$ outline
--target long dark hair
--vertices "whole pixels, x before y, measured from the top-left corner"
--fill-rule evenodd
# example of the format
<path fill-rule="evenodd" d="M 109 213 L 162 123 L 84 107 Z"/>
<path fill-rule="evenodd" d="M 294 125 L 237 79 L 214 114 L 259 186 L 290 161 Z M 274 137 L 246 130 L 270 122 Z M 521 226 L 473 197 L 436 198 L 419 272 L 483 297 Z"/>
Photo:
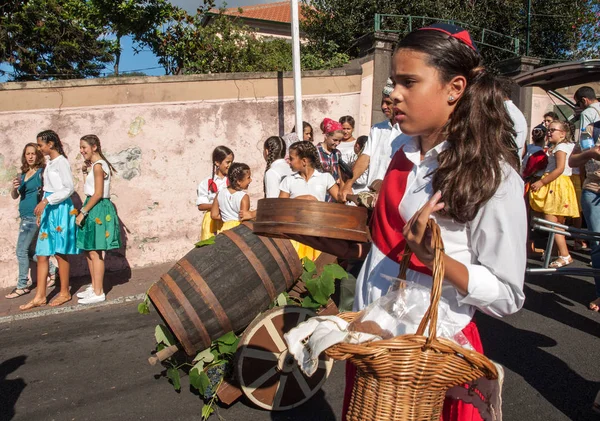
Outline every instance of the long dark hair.
<path fill-rule="evenodd" d="M 230 187 L 236 190 L 241 190 L 239 186 L 239 182 L 243 180 L 245 176 L 250 170 L 248 165 L 244 163 L 234 162 L 236 163 L 232 163 L 229 169 L 227 177 L 228 177 Z"/>
<path fill-rule="evenodd" d="M 24 175 L 30 168 L 25 156 L 27 148 L 30 147 L 34 148 L 36 155 L 36 159 L 33 167 L 37 169 L 45 167 L 45 162 L 44 155 L 40 152 L 36 143 L 27 143 L 24 148 L 22 153 L 21 160 L 21 171 Z"/>
<path fill-rule="evenodd" d="M 271 136 L 265 140 L 263 148 L 268 151 L 266 162 L 266 167 L 265 172 L 269 170 L 271 165 L 275 160 L 284 158 L 286 153 L 286 146 L 285 142 L 281 137 L 277 136 Z"/>
<path fill-rule="evenodd" d="M 406 49 L 423 53 L 428 64 L 437 70 L 443 83 L 447 83 L 457 76 L 464 76 L 467 81 L 467 86 L 462 96 L 458 99 L 454 110 L 444 128 L 444 133 L 450 146 L 438 155 L 439 166 L 432 177 L 433 191 L 441 191 L 445 207 L 443 212 L 458 222 L 465 223 L 474 219 L 479 210 L 495 193 L 503 177 L 502 168 L 503 161 L 518 171 L 519 165 L 516 145 L 514 141 L 516 134 L 512 121 L 504 105 L 505 96 L 501 81 L 482 66 L 481 57 L 476 51 L 452 36 L 436 30 L 419 30 L 411 33 L 399 42 L 396 51 Z"/>
<path fill-rule="evenodd" d="M 106 162 L 109 167 L 110 174 L 112 175 L 118 171 L 113 167 L 113 166 L 106 158 L 103 154 L 101 148 L 100 140 L 97 135 L 90 134 L 92 135 L 86 135 L 82 136 L 80 140 L 84 141 L 90 145 L 91 147 L 96 146 L 96 150 L 102 159 Z"/>
<path fill-rule="evenodd" d="M 221 162 L 226 159 L 227 156 L 232 155 L 234 158 L 234 154 L 232 150 L 226 146 L 220 145 L 215 148 L 212 153 L 212 171 L 211 180 L 214 179 L 215 171 L 216 167 L 215 162 Z"/>
<path fill-rule="evenodd" d="M 56 149 L 58 153 L 62 155 L 67 158 L 61 141 L 58 135 L 55 131 L 51 130 L 46 130 L 38 133 L 37 138 L 41 139 L 45 143 L 52 142 L 54 149 Z"/>
<path fill-rule="evenodd" d="M 319 154 L 314 144 L 308 141 L 300 141 L 292 144 L 289 148 L 290 151 L 294 150 L 300 159 L 306 158 L 310 161 L 315 169 L 321 172 L 325 171 L 324 170 L 321 163 Z"/>

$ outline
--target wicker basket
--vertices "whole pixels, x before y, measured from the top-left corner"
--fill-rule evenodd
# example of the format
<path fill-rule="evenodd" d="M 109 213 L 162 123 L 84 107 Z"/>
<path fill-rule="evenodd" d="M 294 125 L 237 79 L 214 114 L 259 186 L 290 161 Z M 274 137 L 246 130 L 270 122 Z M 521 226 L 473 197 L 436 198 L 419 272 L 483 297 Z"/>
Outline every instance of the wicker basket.
<path fill-rule="evenodd" d="M 433 274 L 433 282 L 430 305 L 421 322 L 416 333 L 403 335 L 387 340 L 383 340 L 360 344 L 341 343 L 330 348 L 325 353 L 330 357 L 337 360 L 347 360 L 356 366 L 357 370 L 347 417 L 351 421 L 379 420 L 384 421 L 439 421 L 446 392 L 450 388 L 484 376 L 490 379 L 497 379 L 497 371 L 493 363 L 483 355 L 463 348 L 451 340 L 436 337 L 437 315 L 444 274 L 444 266 L 442 257 L 443 247 L 439 226 L 431 219 L 428 226 L 431 230 L 435 248 L 435 256 Z M 411 253 L 407 246 L 403 256 L 400 277 L 404 279 Z M 354 320 L 359 313 L 344 313 L 339 316 L 349 322 Z M 428 325 L 430 328 L 428 337 L 423 335 Z"/>

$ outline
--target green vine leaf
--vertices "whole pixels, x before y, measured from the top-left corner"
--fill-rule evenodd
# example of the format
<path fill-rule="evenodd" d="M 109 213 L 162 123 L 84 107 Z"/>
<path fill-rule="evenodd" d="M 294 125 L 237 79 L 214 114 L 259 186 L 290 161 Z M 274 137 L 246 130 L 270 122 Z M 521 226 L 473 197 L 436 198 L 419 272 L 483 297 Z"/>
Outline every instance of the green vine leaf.
<path fill-rule="evenodd" d="M 312 299 L 312 297 L 310 296 L 308 296 L 303 299 L 302 304 L 301 304 L 303 308 L 316 309 L 317 309 L 321 307 L 321 304 Z"/>
<path fill-rule="evenodd" d="M 173 384 L 174 389 L 179 392 L 181 389 L 180 375 L 178 369 L 173 367 L 167 370 L 167 376 L 172 384 Z"/>
<path fill-rule="evenodd" d="M 149 307 L 146 301 L 142 301 L 144 302 L 139 303 L 137 307 L 137 310 L 139 314 L 149 314 Z"/>
<path fill-rule="evenodd" d="M 209 245 L 211 245 L 215 243 L 215 236 L 213 236 L 205 240 L 200 241 L 194 244 L 196 248 L 203 247 Z"/>
<path fill-rule="evenodd" d="M 195 358 L 193 360 L 194 363 L 199 362 L 199 361 L 207 364 L 212 362 L 215 358 L 210 348 L 208 348 L 197 354 Z"/>
<path fill-rule="evenodd" d="M 203 370 L 199 370 L 195 366 L 189 373 L 190 384 L 199 391 L 200 394 L 203 395 L 210 383 L 209 379 L 207 375 Z"/>
<path fill-rule="evenodd" d="M 331 272 L 324 271 L 321 276 L 317 277 L 311 279 L 306 282 L 306 286 L 313 300 L 317 302 L 322 305 L 326 305 L 330 297 L 335 291 L 335 280 Z"/>
<path fill-rule="evenodd" d="M 202 407 L 201 414 L 203 420 L 207 420 L 212 414 L 214 411 L 214 410 L 213 406 L 209 404 L 206 404 Z"/>
<path fill-rule="evenodd" d="M 284 293 L 279 294 L 276 299 L 277 305 L 279 306 L 283 306 L 287 305 L 288 301 L 286 295 L 287 295 L 284 291 Z"/>
<path fill-rule="evenodd" d="M 167 328 L 163 325 L 157 325 L 155 329 L 155 336 L 157 343 L 162 343 L 168 346 L 174 345 L 176 342 L 172 334 L 171 333 L 168 328 Z"/>
<path fill-rule="evenodd" d="M 334 279 L 344 279 L 348 278 L 348 273 L 340 266 L 337 264 L 334 263 L 326 265 L 323 269 L 323 272 L 327 272 L 331 274 L 332 275 Z"/>
<path fill-rule="evenodd" d="M 315 272 L 316 270 L 316 266 L 314 262 L 310 259 L 306 257 L 305 257 L 302 259 L 302 263 L 305 271 L 310 272 Z"/>

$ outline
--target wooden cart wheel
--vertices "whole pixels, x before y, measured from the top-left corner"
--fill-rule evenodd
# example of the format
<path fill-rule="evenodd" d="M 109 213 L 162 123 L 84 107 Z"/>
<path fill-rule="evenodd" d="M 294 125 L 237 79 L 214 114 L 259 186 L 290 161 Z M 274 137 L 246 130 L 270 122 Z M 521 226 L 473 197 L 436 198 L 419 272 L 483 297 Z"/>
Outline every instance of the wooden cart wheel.
<path fill-rule="evenodd" d="M 322 386 L 331 371 L 333 361 L 326 357 L 324 352 L 320 357 L 318 368 L 312 377 L 306 376 L 300 369 L 295 359 L 288 351 L 283 335 L 302 322 L 315 315 L 314 311 L 296 306 L 285 306 L 272 309 L 260 315 L 246 328 L 238 346 L 236 370 L 241 389 L 246 396 L 258 407 L 274 411 L 283 411 L 299 406 L 311 398 Z"/>

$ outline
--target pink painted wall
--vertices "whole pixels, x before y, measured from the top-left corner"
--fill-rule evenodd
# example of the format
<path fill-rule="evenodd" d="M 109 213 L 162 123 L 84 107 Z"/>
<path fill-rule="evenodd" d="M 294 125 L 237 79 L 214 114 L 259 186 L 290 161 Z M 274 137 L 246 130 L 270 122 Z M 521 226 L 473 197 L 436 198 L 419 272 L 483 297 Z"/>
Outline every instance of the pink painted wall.
<path fill-rule="evenodd" d="M 82 81 L 82 86 L 57 81 L 55 89 L 50 82 L 16 87 L 9 84 L 0 85 L 0 179 L 0 287 L 8 287 L 16 283 L 17 265 L 14 255 L 18 232 L 18 202 L 10 198 L 11 181 L 16 173 L 24 144 L 35 140 L 36 133 L 44 129 L 56 129 L 65 145 L 76 182 L 76 192 L 83 197 L 83 184 L 81 174 L 82 159 L 78 150 L 80 136 L 93 133 L 100 137 L 105 155 L 120 171 L 113 179 L 111 194 L 126 232 L 126 248 L 107 257 L 107 270 L 150 265 L 178 259 L 190 249 L 198 238 L 202 214 L 195 206 L 197 183 L 211 173 L 211 154 L 214 147 L 224 143 L 234 150 L 237 161 L 246 162 L 251 167 L 254 180 L 249 189 L 253 206 L 262 195 L 262 175 L 264 171 L 262 144 L 268 136 L 280 134 L 281 125 L 287 133 L 294 124 L 291 78 L 284 79 L 283 96 L 277 96 L 278 78 L 263 78 L 258 81 L 221 80 L 223 86 L 235 86 L 236 97 L 230 97 L 227 89 L 220 88 L 224 94 L 222 99 L 176 100 L 191 89 L 208 94 L 215 81 L 179 78 L 177 83 L 166 83 L 157 78 L 148 78 L 146 83 L 132 82 L 125 79 L 123 83 L 112 82 L 107 86 L 90 86 L 89 81 Z M 320 140 L 318 125 L 325 116 L 360 115 L 361 74 L 339 74 L 321 75 L 316 81 L 306 80 L 307 93 L 303 98 L 304 118 L 315 127 L 315 140 Z M 73 266 L 73 276 L 85 274 L 88 269 L 80 256 Z M 128 103 L 118 96 L 125 92 L 136 99 Z M 243 90 L 243 84 L 253 83 L 254 89 Z M 172 99 L 168 102 L 156 101 L 162 97 Z"/>

